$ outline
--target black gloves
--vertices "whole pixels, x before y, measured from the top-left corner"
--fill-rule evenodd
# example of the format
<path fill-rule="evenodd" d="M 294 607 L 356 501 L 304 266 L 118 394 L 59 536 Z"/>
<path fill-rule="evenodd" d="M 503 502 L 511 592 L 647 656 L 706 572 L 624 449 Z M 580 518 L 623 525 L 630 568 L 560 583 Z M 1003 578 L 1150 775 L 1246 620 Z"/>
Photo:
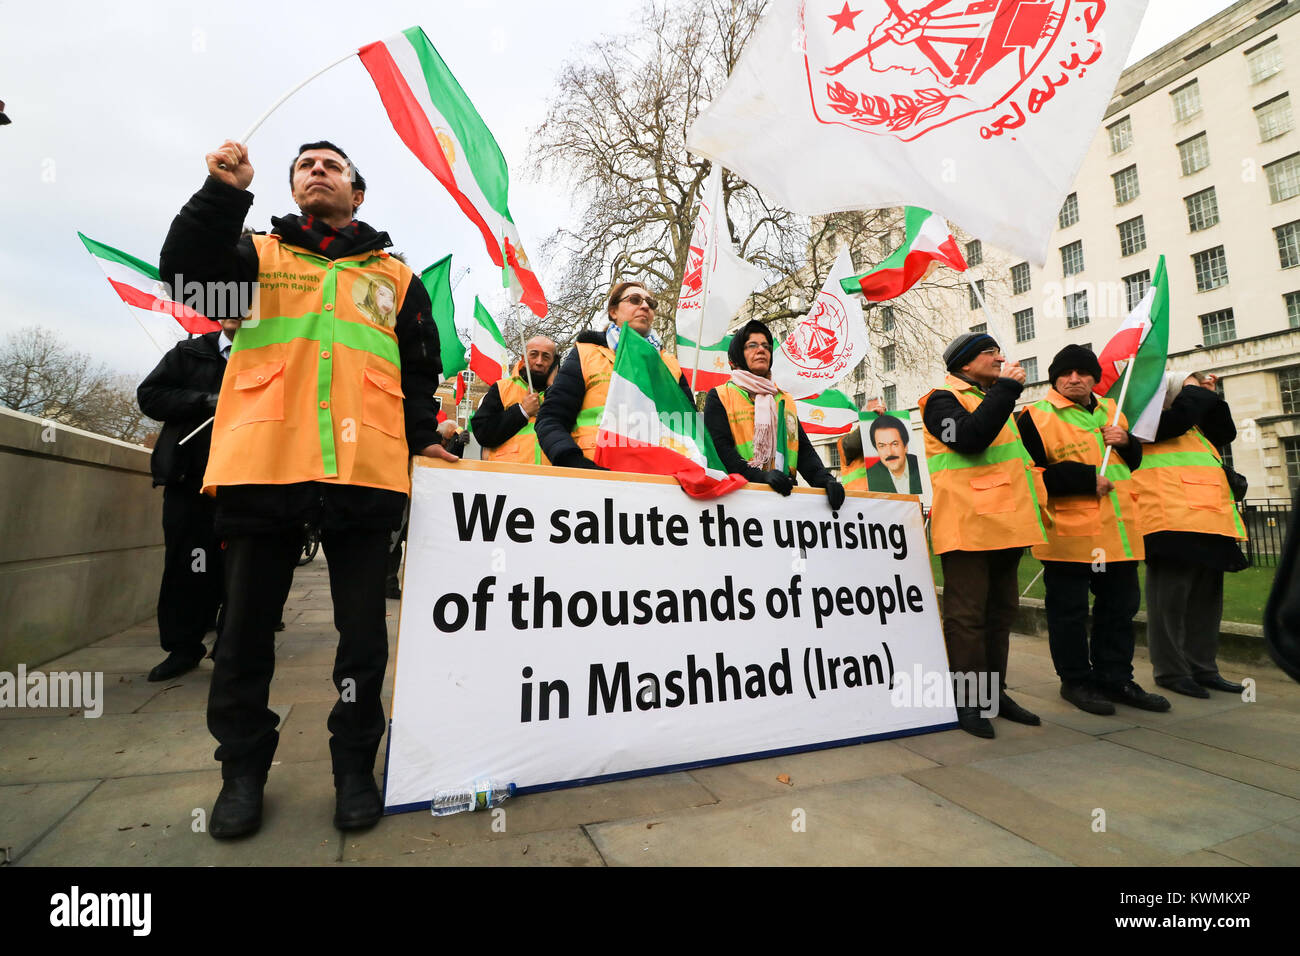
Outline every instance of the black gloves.
<path fill-rule="evenodd" d="M 839 482 L 832 478 L 827 483 L 824 487 L 829 505 L 832 511 L 839 511 L 845 501 L 846 493 L 843 487 Z"/>
<path fill-rule="evenodd" d="M 574 459 L 571 463 L 567 463 L 566 466 L 591 470 L 609 471 L 610 469 L 599 465 L 584 456 Z"/>
<path fill-rule="evenodd" d="M 793 479 L 785 472 L 777 470 L 771 470 L 764 473 L 762 480 L 782 496 L 788 496 L 790 495 L 794 485 Z"/>

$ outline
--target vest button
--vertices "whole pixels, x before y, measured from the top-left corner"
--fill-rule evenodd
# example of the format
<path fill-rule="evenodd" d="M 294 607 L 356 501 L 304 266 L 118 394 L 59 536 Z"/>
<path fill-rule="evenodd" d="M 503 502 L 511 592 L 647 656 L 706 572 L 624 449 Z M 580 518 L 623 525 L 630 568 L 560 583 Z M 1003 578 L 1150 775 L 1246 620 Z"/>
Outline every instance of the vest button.
<path fill-rule="evenodd" d="M 322 409 L 329 409 L 329 401 L 321 401 L 319 404 Z"/>
<path fill-rule="evenodd" d="M 330 350 L 323 350 L 320 356 L 324 359 L 330 359 Z"/>
<path fill-rule="evenodd" d="M 265 381 L 265 377 L 261 375 L 259 375 L 256 379 L 257 383 L 261 383 Z"/>
<path fill-rule="evenodd" d="M 332 303 L 326 303 L 324 307 L 326 311 L 332 311 L 334 307 Z"/>

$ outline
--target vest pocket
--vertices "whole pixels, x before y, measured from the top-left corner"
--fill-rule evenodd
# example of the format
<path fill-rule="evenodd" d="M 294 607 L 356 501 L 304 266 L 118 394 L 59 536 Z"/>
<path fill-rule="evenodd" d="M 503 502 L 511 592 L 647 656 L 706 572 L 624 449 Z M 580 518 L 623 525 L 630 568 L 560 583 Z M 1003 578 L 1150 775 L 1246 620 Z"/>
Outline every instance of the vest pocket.
<path fill-rule="evenodd" d="M 363 372 L 362 403 L 362 424 L 395 438 L 404 438 L 403 394 L 399 384 L 387 376 L 373 369 L 365 368 Z"/>
<path fill-rule="evenodd" d="M 1100 500 L 1081 497 L 1058 498 L 1053 506 L 1055 533 L 1066 537 L 1089 536 L 1101 535 Z"/>
<path fill-rule="evenodd" d="M 1005 474 L 999 473 L 970 479 L 970 483 L 975 513 L 982 515 L 990 515 L 1010 512 L 1014 510 L 1015 504 L 1009 477 Z"/>
<path fill-rule="evenodd" d="M 253 367 L 237 373 L 234 384 L 235 414 L 231 429 L 251 423 L 265 421 L 283 421 L 285 416 L 284 407 L 284 377 L 285 361 L 278 360 Z"/>
<path fill-rule="evenodd" d="M 1180 476 L 1184 493 L 1191 509 L 1224 512 L 1224 502 L 1219 475 L 1188 474 L 1183 472 Z"/>

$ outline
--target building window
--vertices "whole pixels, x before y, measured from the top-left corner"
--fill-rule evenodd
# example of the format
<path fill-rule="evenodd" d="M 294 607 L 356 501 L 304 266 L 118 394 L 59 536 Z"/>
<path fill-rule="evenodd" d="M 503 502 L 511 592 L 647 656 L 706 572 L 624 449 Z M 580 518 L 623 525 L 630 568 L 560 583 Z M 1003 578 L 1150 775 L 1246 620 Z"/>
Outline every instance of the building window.
<path fill-rule="evenodd" d="M 893 331 L 895 327 L 895 315 L 893 306 L 885 306 L 881 308 L 882 331 L 887 332 Z"/>
<path fill-rule="evenodd" d="M 971 311 L 980 308 L 980 297 L 984 295 L 985 280 L 981 279 L 968 285 L 968 292 L 970 307 Z M 978 297 L 976 291 L 978 289 Z"/>
<path fill-rule="evenodd" d="M 1211 249 L 1192 255 L 1197 287 L 1199 292 L 1207 291 L 1228 284 L 1228 270 L 1223 246 L 1218 246 Z"/>
<path fill-rule="evenodd" d="M 1300 291 L 1285 294 L 1284 299 L 1286 305 L 1289 327 L 1295 329 L 1300 327 Z"/>
<path fill-rule="evenodd" d="M 1077 193 L 1071 193 L 1064 202 L 1058 215 L 1058 227 L 1062 229 L 1069 227 L 1078 222 L 1079 216 Z"/>
<path fill-rule="evenodd" d="M 1082 239 L 1060 248 L 1063 272 L 1067 276 L 1083 272 L 1084 266 Z"/>
<path fill-rule="evenodd" d="M 1273 36 L 1262 43 L 1245 51 L 1249 74 L 1250 84 L 1256 84 L 1279 73 L 1282 67 L 1281 45 L 1277 42 L 1277 36 Z"/>
<path fill-rule="evenodd" d="M 1139 217 L 1120 223 L 1117 227 L 1120 239 L 1122 256 L 1129 256 L 1146 249 L 1146 241 L 1143 217 Z"/>
<path fill-rule="evenodd" d="M 828 468 L 839 468 L 841 465 L 839 453 L 838 443 L 832 443 L 826 446 L 829 450 L 829 456 L 830 460 Z"/>
<path fill-rule="evenodd" d="M 1111 155 L 1119 153 L 1131 146 L 1133 141 L 1131 118 L 1125 117 L 1107 127 L 1110 139 Z"/>
<path fill-rule="evenodd" d="M 1017 342 L 1022 342 L 1033 338 L 1035 334 L 1034 317 L 1034 311 L 1032 307 L 1014 313 L 1015 334 Z"/>
<path fill-rule="evenodd" d="M 1029 292 L 1031 288 L 1031 277 L 1029 264 L 1025 262 L 1012 267 L 1011 271 L 1011 275 L 1013 290 L 1013 295 L 1023 294 Z"/>
<path fill-rule="evenodd" d="M 1123 280 L 1125 288 L 1127 307 L 1130 312 L 1135 309 L 1147 292 L 1151 285 L 1151 275 L 1149 269 L 1127 276 Z"/>
<path fill-rule="evenodd" d="M 1136 165 L 1132 165 L 1112 175 L 1116 205 L 1123 205 L 1138 197 L 1140 192 Z"/>
<path fill-rule="evenodd" d="M 1230 468 L 1235 468 L 1234 463 L 1231 444 L 1220 447 L 1218 450 L 1223 464 Z"/>
<path fill-rule="evenodd" d="M 1067 328 L 1071 329 L 1083 326 L 1089 322 L 1087 292 L 1084 290 L 1064 297 L 1065 313 Z"/>
<path fill-rule="evenodd" d="M 1269 141 L 1282 135 L 1294 128 L 1294 120 L 1288 93 L 1280 96 L 1266 102 L 1254 108 L 1261 141 Z"/>
<path fill-rule="evenodd" d="M 897 410 L 898 401 L 897 398 L 897 387 L 894 385 L 885 385 L 883 388 L 883 403 L 887 410 Z"/>
<path fill-rule="evenodd" d="M 1229 308 L 1200 316 L 1204 346 L 1212 346 L 1236 339 L 1235 324 L 1233 310 Z"/>
<path fill-rule="evenodd" d="M 1265 166 L 1271 203 L 1276 203 L 1293 197 L 1300 194 L 1300 153 L 1296 153 Z"/>
<path fill-rule="evenodd" d="M 866 403 L 866 396 L 865 392 L 857 392 L 854 396 L 854 404 L 860 409 L 864 407 Z"/>
<path fill-rule="evenodd" d="M 965 244 L 965 259 L 968 265 L 971 266 L 982 264 L 983 260 L 982 251 L 982 242 L 979 240 L 973 240 Z"/>
<path fill-rule="evenodd" d="M 1219 221 L 1219 213 L 1217 205 L 1217 196 L 1214 186 L 1188 196 L 1184 199 L 1188 215 L 1189 227 L 1192 232 L 1200 231 L 1216 225 Z"/>
<path fill-rule="evenodd" d="M 1207 167 L 1210 163 L 1207 134 L 1203 132 L 1178 144 L 1178 148 L 1183 175 L 1190 175 Z"/>
<path fill-rule="evenodd" d="M 976 334 L 987 333 L 988 329 L 986 321 L 981 323 L 978 323 L 970 328 L 970 332 Z"/>
<path fill-rule="evenodd" d="M 1185 121 L 1201 111 L 1201 105 L 1198 81 L 1194 80 L 1174 90 L 1170 94 L 1173 107 L 1175 122 Z"/>
<path fill-rule="evenodd" d="M 890 345 L 884 347 L 881 351 L 883 368 L 884 371 L 893 371 L 896 367 L 896 346 Z"/>
<path fill-rule="evenodd" d="M 1020 363 L 1026 374 L 1026 384 L 1033 383 L 1038 381 L 1038 362 L 1037 357 L 1022 359 Z"/>
<path fill-rule="evenodd" d="M 1285 269 L 1300 265 L 1300 220 L 1274 228 L 1279 255 L 1281 267 Z"/>
<path fill-rule="evenodd" d="M 1300 413 L 1300 367 L 1292 367 L 1279 371 L 1278 376 L 1282 413 L 1287 414 L 1295 414 Z"/>
<path fill-rule="evenodd" d="M 1300 438 L 1293 438 L 1282 439 L 1289 487 L 1293 491 L 1300 487 Z"/>

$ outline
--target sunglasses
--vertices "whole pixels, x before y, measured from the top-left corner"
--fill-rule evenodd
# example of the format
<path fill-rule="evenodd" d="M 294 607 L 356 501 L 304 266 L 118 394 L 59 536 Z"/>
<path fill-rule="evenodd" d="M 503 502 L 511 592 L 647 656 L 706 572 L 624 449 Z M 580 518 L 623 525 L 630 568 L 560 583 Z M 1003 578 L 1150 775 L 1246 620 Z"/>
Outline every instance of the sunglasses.
<path fill-rule="evenodd" d="M 643 302 L 652 310 L 657 309 L 657 300 L 649 295 L 644 296 L 639 293 L 630 293 L 621 298 L 619 302 L 629 302 L 638 308 Z"/>

